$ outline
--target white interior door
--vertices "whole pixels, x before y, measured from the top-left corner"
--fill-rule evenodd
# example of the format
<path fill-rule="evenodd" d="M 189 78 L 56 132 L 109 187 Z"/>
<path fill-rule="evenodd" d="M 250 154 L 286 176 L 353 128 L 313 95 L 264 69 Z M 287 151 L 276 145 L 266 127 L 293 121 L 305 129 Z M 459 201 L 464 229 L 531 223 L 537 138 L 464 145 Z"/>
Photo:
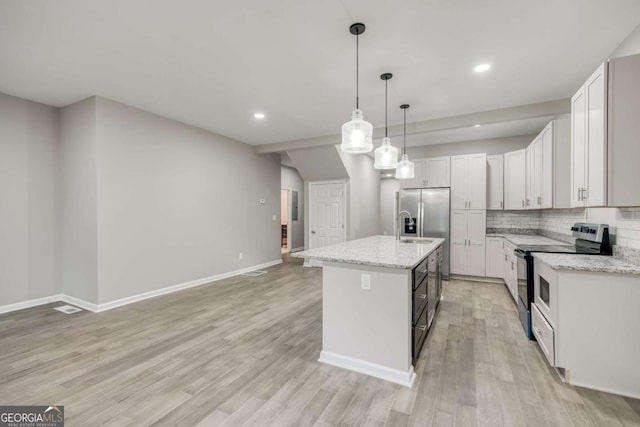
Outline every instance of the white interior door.
<path fill-rule="evenodd" d="M 312 183 L 310 187 L 311 198 L 310 199 L 310 223 L 309 227 L 310 237 L 309 241 L 311 249 L 325 246 L 340 243 L 345 241 L 344 215 L 345 207 L 345 187 L 344 183 L 320 183 L 316 184 Z"/>

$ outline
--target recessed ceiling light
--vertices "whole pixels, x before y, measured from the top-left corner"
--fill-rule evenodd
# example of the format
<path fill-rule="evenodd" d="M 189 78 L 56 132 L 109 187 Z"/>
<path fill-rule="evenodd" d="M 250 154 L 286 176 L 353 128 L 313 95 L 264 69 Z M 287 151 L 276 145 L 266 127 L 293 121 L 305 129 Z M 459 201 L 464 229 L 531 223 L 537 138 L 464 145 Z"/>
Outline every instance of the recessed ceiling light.
<path fill-rule="evenodd" d="M 490 64 L 481 64 L 474 67 L 474 71 L 477 72 L 483 72 L 488 70 L 492 67 L 491 66 Z"/>
<path fill-rule="evenodd" d="M 472 127 L 476 128 L 482 126 L 479 124 L 474 124 L 474 126 Z"/>
<path fill-rule="evenodd" d="M 255 113 L 254 116 L 254 118 L 259 119 L 263 119 L 265 118 L 265 114 L 263 113 Z"/>

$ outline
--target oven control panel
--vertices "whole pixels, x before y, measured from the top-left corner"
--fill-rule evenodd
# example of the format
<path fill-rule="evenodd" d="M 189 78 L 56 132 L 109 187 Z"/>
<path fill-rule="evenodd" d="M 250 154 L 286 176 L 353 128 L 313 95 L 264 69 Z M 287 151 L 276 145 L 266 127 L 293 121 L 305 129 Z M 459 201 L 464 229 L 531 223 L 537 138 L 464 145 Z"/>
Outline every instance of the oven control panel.
<path fill-rule="evenodd" d="M 580 223 L 575 223 L 571 228 L 572 233 L 575 238 L 597 242 L 602 243 L 605 234 L 608 234 L 608 230 L 609 226 L 606 224 Z"/>

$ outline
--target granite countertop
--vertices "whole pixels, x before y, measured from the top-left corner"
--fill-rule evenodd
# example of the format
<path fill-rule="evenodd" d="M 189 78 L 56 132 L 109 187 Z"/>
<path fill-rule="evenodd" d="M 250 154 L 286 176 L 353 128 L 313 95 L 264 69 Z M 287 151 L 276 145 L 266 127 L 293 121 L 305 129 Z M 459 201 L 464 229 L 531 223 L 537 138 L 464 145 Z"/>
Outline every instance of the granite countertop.
<path fill-rule="evenodd" d="M 494 233 L 492 234 L 486 234 L 487 237 L 501 237 L 507 240 L 517 246 L 520 245 L 569 245 L 568 243 L 542 236 L 538 235 L 518 234 L 502 234 Z"/>
<path fill-rule="evenodd" d="M 401 269 L 411 269 L 443 243 L 445 239 L 433 238 L 431 243 L 409 243 L 396 240 L 394 236 L 373 236 L 365 238 L 291 254 L 291 256 L 299 258 L 311 258 L 325 261 L 343 263 L 365 265 Z"/>
<path fill-rule="evenodd" d="M 593 272 L 609 273 L 613 274 L 640 275 L 640 265 L 630 263 L 620 258 L 612 256 L 588 255 L 560 254 L 546 253 L 533 253 L 534 258 L 547 265 L 554 270 Z"/>

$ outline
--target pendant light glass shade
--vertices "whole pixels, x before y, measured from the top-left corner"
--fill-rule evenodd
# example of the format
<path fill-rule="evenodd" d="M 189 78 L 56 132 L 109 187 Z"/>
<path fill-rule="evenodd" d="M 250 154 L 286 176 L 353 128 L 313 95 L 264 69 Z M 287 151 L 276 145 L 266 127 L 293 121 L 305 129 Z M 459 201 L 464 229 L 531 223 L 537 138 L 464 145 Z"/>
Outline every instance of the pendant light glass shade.
<path fill-rule="evenodd" d="M 398 179 L 413 179 L 415 175 L 414 170 L 414 163 L 410 161 L 407 154 L 403 154 L 401 159 L 397 166 L 395 178 Z"/>
<path fill-rule="evenodd" d="M 409 104 L 404 104 L 399 107 L 403 110 L 404 119 L 403 124 L 403 154 L 401 159 L 397 166 L 395 178 L 398 179 L 413 179 L 415 175 L 414 168 L 414 163 L 410 161 L 406 152 L 406 111 L 409 107 Z"/>
<path fill-rule="evenodd" d="M 352 113 L 352 119 L 342 125 L 342 134 L 341 151 L 344 153 L 350 153 L 354 154 L 370 152 L 373 148 L 373 139 L 372 141 L 373 128 L 372 124 L 364 120 L 363 112 L 359 108 L 359 35 L 364 33 L 366 26 L 361 23 L 353 23 L 349 29 L 350 33 L 356 36 L 356 108 Z"/>
<path fill-rule="evenodd" d="M 352 120 L 342 125 L 342 136 L 341 151 L 345 153 L 365 153 L 370 152 L 373 148 L 373 139 L 372 141 L 373 128 L 372 124 L 364 120 L 362 111 L 357 109 L 352 112 Z"/>
<path fill-rule="evenodd" d="M 390 139 L 388 136 L 388 116 L 387 111 L 388 101 L 388 82 L 392 77 L 392 73 L 385 73 L 380 76 L 383 81 L 385 81 L 385 137 L 383 138 L 381 146 L 375 150 L 375 157 L 374 168 L 379 169 L 391 169 L 396 168 L 398 161 L 398 149 L 392 146 Z"/>
<path fill-rule="evenodd" d="M 386 137 L 382 140 L 382 145 L 375 150 L 375 157 L 374 168 L 379 169 L 392 169 L 397 167 L 398 163 L 398 149 L 391 145 L 390 138 Z"/>

